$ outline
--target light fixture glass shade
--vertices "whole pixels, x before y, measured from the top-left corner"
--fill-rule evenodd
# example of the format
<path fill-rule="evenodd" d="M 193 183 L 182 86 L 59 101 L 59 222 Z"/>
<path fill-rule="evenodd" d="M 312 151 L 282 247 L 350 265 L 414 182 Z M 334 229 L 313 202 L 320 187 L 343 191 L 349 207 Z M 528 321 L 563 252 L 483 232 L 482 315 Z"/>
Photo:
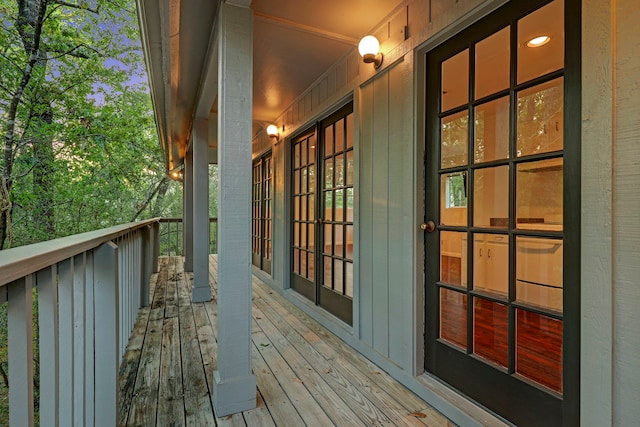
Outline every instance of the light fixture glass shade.
<path fill-rule="evenodd" d="M 366 55 L 376 55 L 379 53 L 380 45 L 376 37 L 370 35 L 366 35 L 368 36 L 363 37 L 359 43 L 358 48 L 360 55 L 364 57 Z"/>
<path fill-rule="evenodd" d="M 273 125 L 269 125 L 266 130 L 267 134 L 271 137 L 278 137 L 278 130 L 277 126 Z"/>

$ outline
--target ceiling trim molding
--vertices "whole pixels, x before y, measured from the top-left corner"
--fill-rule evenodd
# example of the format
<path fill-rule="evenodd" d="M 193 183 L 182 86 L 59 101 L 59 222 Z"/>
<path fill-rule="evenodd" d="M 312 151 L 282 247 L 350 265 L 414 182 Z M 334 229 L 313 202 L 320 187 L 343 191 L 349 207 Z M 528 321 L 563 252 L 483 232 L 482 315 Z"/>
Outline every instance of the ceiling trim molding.
<path fill-rule="evenodd" d="M 340 42 L 355 46 L 357 46 L 359 40 L 348 36 L 336 33 L 310 26 L 304 24 L 255 11 L 253 13 L 256 18 L 271 22 L 282 27 L 285 27 L 323 37 L 324 38 Z"/>

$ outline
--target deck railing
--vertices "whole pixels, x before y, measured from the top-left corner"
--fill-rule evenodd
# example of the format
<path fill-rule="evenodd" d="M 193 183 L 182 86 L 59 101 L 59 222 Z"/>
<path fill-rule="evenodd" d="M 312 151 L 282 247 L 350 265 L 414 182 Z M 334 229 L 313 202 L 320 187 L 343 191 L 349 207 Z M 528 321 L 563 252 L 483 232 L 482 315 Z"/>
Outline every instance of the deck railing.
<path fill-rule="evenodd" d="M 41 426 L 101 425 L 112 426 L 116 424 L 118 369 L 140 307 L 148 305 L 149 281 L 152 272 L 157 271 L 159 250 L 160 219 L 128 224 L 7 250 L 0 251 L 0 303 L 7 303 L 8 329 L 9 416 L 11 426 L 34 426 L 34 332 L 39 350 L 39 418 Z M 33 296 L 37 296 L 37 317 L 32 312 Z"/>
<path fill-rule="evenodd" d="M 160 218 L 160 232 L 159 236 L 160 242 L 160 255 L 169 256 L 179 256 L 183 255 L 183 219 L 175 216 L 170 218 Z M 209 254 L 217 254 L 217 218 L 209 218 Z"/>

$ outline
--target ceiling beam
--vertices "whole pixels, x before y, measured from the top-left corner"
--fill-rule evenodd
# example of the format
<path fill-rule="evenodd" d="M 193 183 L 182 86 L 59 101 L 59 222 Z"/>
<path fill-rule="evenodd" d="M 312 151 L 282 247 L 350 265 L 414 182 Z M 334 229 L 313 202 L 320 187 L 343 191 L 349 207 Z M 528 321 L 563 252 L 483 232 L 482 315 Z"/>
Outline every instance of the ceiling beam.
<path fill-rule="evenodd" d="M 357 46 L 359 42 L 357 39 L 344 35 L 321 29 L 306 25 L 301 23 L 254 11 L 254 16 L 260 19 L 274 23 L 282 27 L 287 27 L 296 30 L 301 31 L 332 40 L 345 43 L 350 45 Z"/>

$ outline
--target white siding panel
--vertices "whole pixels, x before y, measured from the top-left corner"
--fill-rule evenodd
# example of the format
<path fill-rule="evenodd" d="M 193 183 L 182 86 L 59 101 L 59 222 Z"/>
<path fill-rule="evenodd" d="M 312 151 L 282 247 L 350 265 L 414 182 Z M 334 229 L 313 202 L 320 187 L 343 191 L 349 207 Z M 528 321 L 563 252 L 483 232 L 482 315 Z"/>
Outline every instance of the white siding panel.
<path fill-rule="evenodd" d="M 614 423 L 621 426 L 637 424 L 640 417 L 640 351 L 640 313 L 637 308 L 640 295 L 640 224 L 638 220 L 640 209 L 640 193 L 637 187 L 640 180 L 640 146 L 638 142 L 640 133 L 640 86 L 637 79 L 640 74 L 640 31 L 638 27 L 640 16 L 637 0 L 622 0 L 615 3 L 617 52 L 616 57 L 616 134 L 614 165 L 614 184 L 615 188 L 614 203 L 614 303 L 615 324 L 614 337 Z"/>
<path fill-rule="evenodd" d="M 359 268 L 360 287 L 359 302 L 360 317 L 359 321 L 360 331 L 360 339 L 369 345 L 373 345 L 373 291 L 372 287 L 373 277 L 373 227 L 372 204 L 373 196 L 372 175 L 372 160 L 373 152 L 372 148 L 373 94 L 373 83 L 362 88 L 361 95 L 361 125 L 359 179 L 359 194 L 360 198 L 359 213 L 359 237 L 360 241 L 359 248 L 359 259 L 354 260 L 357 268 Z"/>
<path fill-rule="evenodd" d="M 385 73 L 372 83 L 373 87 L 373 163 L 373 188 L 372 203 L 373 227 L 372 231 L 373 243 L 373 342 L 374 348 L 383 355 L 388 356 L 389 352 L 389 276 L 388 272 L 389 252 L 389 225 L 388 221 L 389 173 L 389 73 Z"/>

